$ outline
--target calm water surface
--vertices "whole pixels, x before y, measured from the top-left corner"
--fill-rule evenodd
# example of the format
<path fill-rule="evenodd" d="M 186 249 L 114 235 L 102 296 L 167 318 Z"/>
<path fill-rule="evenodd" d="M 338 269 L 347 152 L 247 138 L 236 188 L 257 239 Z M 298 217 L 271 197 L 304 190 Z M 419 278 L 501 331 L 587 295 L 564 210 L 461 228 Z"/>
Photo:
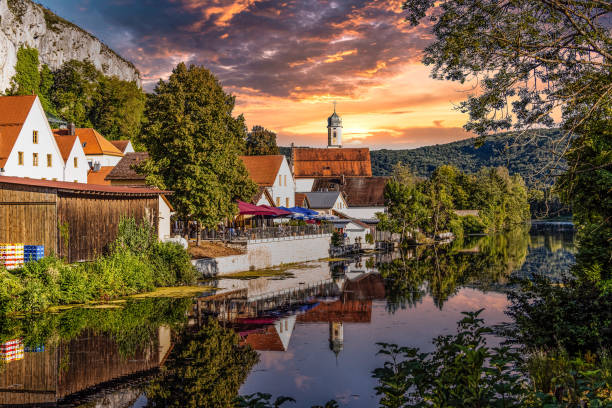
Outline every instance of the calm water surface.
<path fill-rule="evenodd" d="M 41 406 L 45 405 L 118 407 L 173 406 L 214 406 L 238 392 L 243 395 L 258 392 L 290 396 L 299 401 L 295 406 L 309 406 L 335 399 L 344 407 L 376 407 L 378 400 L 371 372 L 385 362 L 377 354 L 377 342 L 395 343 L 431 351 L 433 337 L 454 332 L 462 311 L 485 309 L 482 315 L 489 325 L 507 322 L 504 311 L 508 303 L 505 293 L 511 275 L 525 277 L 542 272 L 555 279 L 562 277 L 573 263 L 574 241 L 571 233 L 551 232 L 528 233 L 525 229 L 507 234 L 473 239 L 467 242 L 401 253 L 367 256 L 349 261 L 313 262 L 292 269 L 287 277 L 244 280 L 220 279 L 213 284 L 221 290 L 193 299 L 151 299 L 117 304 L 111 309 L 75 309 L 59 314 L 50 314 L 24 319 L 9 319 L 0 322 L 0 351 L 7 362 L 0 366 L 0 405 Z M 248 344 L 254 351 L 233 346 L 236 334 L 241 345 Z"/>

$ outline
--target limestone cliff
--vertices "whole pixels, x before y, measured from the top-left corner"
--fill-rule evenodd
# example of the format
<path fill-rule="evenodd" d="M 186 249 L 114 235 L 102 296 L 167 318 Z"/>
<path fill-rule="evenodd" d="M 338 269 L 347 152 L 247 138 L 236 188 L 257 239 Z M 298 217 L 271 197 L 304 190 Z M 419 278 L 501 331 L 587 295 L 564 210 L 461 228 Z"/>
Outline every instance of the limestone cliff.
<path fill-rule="evenodd" d="M 46 64 L 53 70 L 58 69 L 65 62 L 73 59 L 80 60 L 89 60 L 102 72 L 108 76 L 116 76 L 123 80 L 136 81 L 140 87 L 140 78 L 139 73 L 133 64 L 121 57 L 95 37 L 77 26 L 59 17 L 50 11 L 30 0 L 0 0 L 0 92 L 10 87 L 10 80 L 15 73 L 16 53 L 22 45 L 38 49 L 41 64 Z"/>

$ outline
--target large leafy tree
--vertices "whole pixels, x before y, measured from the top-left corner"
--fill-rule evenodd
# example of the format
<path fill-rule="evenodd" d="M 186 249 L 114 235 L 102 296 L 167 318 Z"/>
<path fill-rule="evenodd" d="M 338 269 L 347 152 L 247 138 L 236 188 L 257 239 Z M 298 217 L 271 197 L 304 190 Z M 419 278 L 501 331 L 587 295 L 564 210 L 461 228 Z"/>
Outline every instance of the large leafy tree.
<path fill-rule="evenodd" d="M 247 135 L 246 142 L 246 154 L 251 156 L 256 155 L 275 155 L 279 154 L 279 151 L 276 140 L 276 134 L 272 131 L 256 124 Z"/>
<path fill-rule="evenodd" d="M 37 48 L 21 47 L 17 52 L 17 59 L 15 67 L 15 74 L 11 79 L 11 87 L 5 91 L 9 95 L 30 95 L 34 94 L 38 95 L 42 105 L 45 110 L 52 113 L 55 111 L 49 99 L 50 89 L 53 82 L 53 75 L 47 65 L 43 64 L 40 68 L 39 55 Z"/>
<path fill-rule="evenodd" d="M 511 129 L 519 131 L 516 143 L 529 143 L 529 133 L 524 130 L 556 125 L 554 118 L 560 118 L 561 133 L 555 141 L 557 156 L 567 158 L 568 172 L 557 181 L 557 187 L 571 204 L 580 229 L 581 250 L 578 256 L 579 264 L 590 271 L 588 279 L 611 289 L 612 253 L 612 202 L 609 197 L 612 186 L 612 139 L 610 135 L 612 120 L 612 41 L 609 24 L 612 3 L 605 0 L 517 0 L 509 1 L 487 0 L 406 0 L 404 4 L 409 22 L 415 26 L 427 16 L 435 39 L 425 50 L 423 62 L 431 66 L 433 78 L 476 83 L 478 91 L 459 106 L 461 110 L 469 114 L 466 129 L 485 137 L 495 131 Z M 541 165 L 553 170 L 554 162 Z M 599 237 L 591 240 L 594 230 Z M 601 254 L 596 257 L 588 256 L 593 253 Z"/>
<path fill-rule="evenodd" d="M 225 219 L 233 217 L 237 212 L 236 199 L 247 200 L 256 192 L 256 186 L 251 180 L 239 156 L 244 151 L 245 127 L 243 116 L 232 117 L 235 98 L 224 92 L 218 81 L 210 71 L 202 67 L 180 63 L 167 81 L 160 81 L 147 101 L 147 111 L 148 121 L 143 130 L 142 140 L 151 158 L 144 164 L 148 182 L 161 188 L 174 190 L 173 203 L 179 215 L 184 219 L 194 220 L 207 227 L 214 228 Z"/>

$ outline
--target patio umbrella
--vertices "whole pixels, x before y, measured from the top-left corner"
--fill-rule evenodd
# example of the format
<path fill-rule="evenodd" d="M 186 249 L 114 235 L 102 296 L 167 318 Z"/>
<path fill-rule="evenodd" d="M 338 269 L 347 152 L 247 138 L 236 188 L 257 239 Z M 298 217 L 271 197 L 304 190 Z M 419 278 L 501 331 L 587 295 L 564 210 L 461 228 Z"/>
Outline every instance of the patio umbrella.
<path fill-rule="evenodd" d="M 271 215 L 280 216 L 287 216 L 291 215 L 291 212 L 289 211 L 284 210 L 277 207 L 271 207 L 266 205 L 262 205 L 258 207 L 261 207 L 274 213 Z"/>
<path fill-rule="evenodd" d="M 313 216 L 318 214 L 319 213 L 313 210 L 297 206 L 287 209 L 289 210 L 289 211 L 306 215 Z"/>
<path fill-rule="evenodd" d="M 275 212 L 261 206 L 257 206 L 242 201 L 238 201 L 239 211 L 240 215 L 264 215 L 275 216 L 276 214 Z"/>

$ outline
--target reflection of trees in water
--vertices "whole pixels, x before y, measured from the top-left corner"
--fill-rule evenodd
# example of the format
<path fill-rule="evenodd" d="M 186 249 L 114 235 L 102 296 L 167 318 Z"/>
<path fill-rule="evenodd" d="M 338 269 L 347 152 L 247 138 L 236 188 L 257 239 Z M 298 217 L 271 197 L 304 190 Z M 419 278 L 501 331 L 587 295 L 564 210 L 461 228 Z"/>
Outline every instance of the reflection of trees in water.
<path fill-rule="evenodd" d="M 435 305 L 441 309 L 446 301 L 457 292 L 459 288 L 468 284 L 486 290 L 500 283 L 505 283 L 509 274 L 522 265 L 526 258 L 529 242 L 528 228 L 524 227 L 502 234 L 480 237 L 469 242 L 455 242 L 451 244 L 426 247 L 416 247 L 407 252 L 403 252 L 401 257 L 390 262 L 379 265 L 379 269 L 384 279 L 387 297 L 387 309 L 392 313 L 401 308 L 411 307 L 420 302 L 425 294 L 432 296 Z"/>
<path fill-rule="evenodd" d="M 246 379 L 251 369 L 258 361 L 258 354 L 250 348 L 238 345 L 239 337 L 233 330 L 222 327 L 215 318 L 211 318 L 203 328 L 196 333 L 186 333 L 179 339 L 159 377 L 152 381 L 146 389 L 149 407 L 231 407 L 240 387 Z"/>

